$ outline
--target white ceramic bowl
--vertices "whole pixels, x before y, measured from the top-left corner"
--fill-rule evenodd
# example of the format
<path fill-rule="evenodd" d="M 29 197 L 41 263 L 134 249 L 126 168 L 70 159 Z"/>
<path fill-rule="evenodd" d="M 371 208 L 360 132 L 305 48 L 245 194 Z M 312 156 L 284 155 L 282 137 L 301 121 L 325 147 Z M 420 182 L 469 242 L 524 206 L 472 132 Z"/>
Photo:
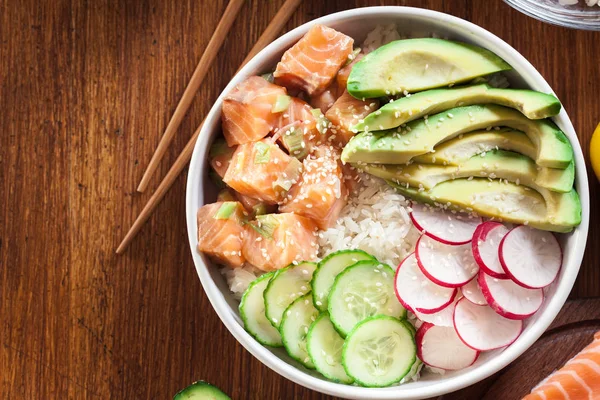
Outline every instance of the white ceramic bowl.
<path fill-rule="evenodd" d="M 208 115 L 193 154 L 188 176 L 186 206 L 188 234 L 193 259 L 203 287 L 215 310 L 228 329 L 243 346 L 263 363 L 281 375 L 303 386 L 328 394 L 346 398 L 367 399 L 420 399 L 448 393 L 476 383 L 499 370 L 514 360 L 533 344 L 552 322 L 566 300 L 576 278 L 583 255 L 587 237 L 589 217 L 589 198 L 587 177 L 583 155 L 573 126 L 564 110 L 554 119 L 569 138 L 574 148 L 576 163 L 576 185 L 581 198 L 583 213 L 582 223 L 573 233 L 559 237 L 565 253 L 563 267 L 555 284 L 546 291 L 548 295 L 542 308 L 531 318 L 525 322 L 525 329 L 517 341 L 504 350 L 484 353 L 473 366 L 463 370 L 445 374 L 444 376 L 429 374 L 419 381 L 399 386 L 384 388 L 365 388 L 338 384 L 327 381 L 317 373 L 300 367 L 285 354 L 285 350 L 267 348 L 255 341 L 244 329 L 238 313 L 238 304 L 229 291 L 225 280 L 214 265 L 203 255 L 196 250 L 197 242 L 196 212 L 203 204 L 214 201 L 217 193 L 207 178 L 208 162 L 208 149 L 212 139 L 220 133 L 220 114 L 223 97 L 222 93 Z M 486 30 L 464 20 L 445 14 L 424 9 L 401 7 L 374 7 L 349 10 L 329 15 L 307 23 L 282 36 L 268 46 L 249 62 L 222 92 L 227 93 L 246 77 L 272 70 L 285 50 L 292 46 L 313 24 L 321 23 L 354 37 L 356 43 L 361 43 L 367 33 L 379 24 L 396 23 L 401 34 L 428 36 L 433 33 L 456 40 L 472 43 L 489 49 L 514 66 L 514 71 L 507 75 L 513 87 L 527 87 L 544 92 L 552 92 L 551 88 L 534 67 L 512 47 Z"/>

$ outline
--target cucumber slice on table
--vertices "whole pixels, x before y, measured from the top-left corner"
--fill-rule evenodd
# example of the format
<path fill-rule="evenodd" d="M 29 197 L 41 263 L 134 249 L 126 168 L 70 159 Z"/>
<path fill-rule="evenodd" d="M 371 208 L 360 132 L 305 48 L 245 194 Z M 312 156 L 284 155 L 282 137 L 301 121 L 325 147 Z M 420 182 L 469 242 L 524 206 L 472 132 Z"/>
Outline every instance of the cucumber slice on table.
<path fill-rule="evenodd" d="M 243 294 L 239 308 L 241 318 L 243 319 L 245 330 L 260 343 L 267 346 L 280 347 L 283 345 L 279 331 L 271 325 L 266 316 L 263 294 L 270 280 L 275 273 L 271 272 L 259 277 L 250 284 L 247 290 Z"/>
<path fill-rule="evenodd" d="M 328 312 L 323 312 L 317 318 L 310 328 L 306 339 L 308 354 L 317 371 L 330 380 L 341 383 L 350 384 L 354 380 L 348 376 L 345 371 L 342 364 L 342 351 L 344 340 L 335 329 L 329 318 Z"/>
<path fill-rule="evenodd" d="M 400 320 L 387 316 L 375 316 L 361 322 L 350 332 L 343 346 L 342 361 L 346 373 L 362 386 L 373 387 L 381 387 L 388 386 L 399 381 L 411 371 L 416 359 L 416 344 L 411 330 Z"/>
<path fill-rule="evenodd" d="M 316 308 L 320 311 L 327 311 L 328 300 L 328 296 L 336 276 L 347 267 L 360 261 L 370 260 L 377 262 L 375 258 L 369 254 L 361 250 L 340 250 L 329 255 L 319 262 L 318 266 L 314 274 L 311 282 L 313 299 Z"/>
<path fill-rule="evenodd" d="M 279 328 L 284 310 L 296 299 L 304 295 L 310 291 L 310 282 L 313 273 L 316 268 L 316 263 L 310 262 L 303 262 L 297 265 L 291 265 L 275 272 L 268 284 L 263 294 L 265 306 L 265 313 L 269 321 L 274 327 Z"/>
<path fill-rule="evenodd" d="M 187 387 L 179 392 L 174 396 L 173 400 L 231 400 L 231 398 L 220 390 L 220 389 L 210 384 L 203 381 L 198 381 Z"/>
<path fill-rule="evenodd" d="M 398 301 L 394 291 L 394 272 L 389 266 L 373 261 L 361 261 L 347 268 L 336 277 L 328 298 L 328 309 L 331 320 L 336 329 L 342 336 L 346 336 L 354 327 L 358 323 L 367 318 L 378 315 L 386 315 L 398 318 L 406 318 L 406 311 Z"/>
<path fill-rule="evenodd" d="M 283 345 L 290 356 L 308 368 L 313 369 L 315 368 L 307 352 L 306 338 L 310 327 L 317 317 L 319 312 L 313 305 L 310 293 L 297 299 L 284 311 L 280 326 L 280 331 L 283 341 Z"/>

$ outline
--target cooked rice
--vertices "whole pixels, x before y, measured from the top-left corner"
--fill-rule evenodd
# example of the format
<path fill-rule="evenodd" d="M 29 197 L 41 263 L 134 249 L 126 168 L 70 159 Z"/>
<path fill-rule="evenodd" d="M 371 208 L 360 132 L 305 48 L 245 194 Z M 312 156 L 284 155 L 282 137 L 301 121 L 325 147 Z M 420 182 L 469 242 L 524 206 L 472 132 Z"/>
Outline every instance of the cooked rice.
<path fill-rule="evenodd" d="M 254 280 L 260 275 L 264 274 L 264 272 L 247 263 L 243 267 L 234 269 L 227 267 L 223 267 L 220 272 L 225 276 L 229 287 L 235 298 L 239 300 L 250 284 Z"/>
<path fill-rule="evenodd" d="M 334 226 L 319 233 L 320 257 L 339 250 L 350 249 L 360 249 L 373 255 L 378 259 L 394 268 L 412 251 L 419 235 L 417 230 L 412 225 L 409 215 L 409 204 L 405 197 L 397 193 L 382 180 L 363 174 L 361 178 L 362 186 L 358 189 L 356 194 L 352 194 Z"/>
<path fill-rule="evenodd" d="M 366 38 L 363 43 L 361 49 L 364 54 L 367 54 L 380 47 L 395 40 L 403 38 L 399 35 L 395 24 L 389 24 L 387 25 L 379 25 L 374 29 L 368 33 Z"/>

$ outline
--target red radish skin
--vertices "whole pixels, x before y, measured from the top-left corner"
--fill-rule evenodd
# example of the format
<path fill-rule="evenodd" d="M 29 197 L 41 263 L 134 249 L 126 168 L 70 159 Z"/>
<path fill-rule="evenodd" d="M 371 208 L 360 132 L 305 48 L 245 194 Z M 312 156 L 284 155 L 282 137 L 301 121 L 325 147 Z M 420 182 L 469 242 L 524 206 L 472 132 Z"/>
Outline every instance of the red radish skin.
<path fill-rule="evenodd" d="M 473 278 L 473 279 L 466 284 L 466 285 L 461 288 L 462 293 L 465 298 L 475 304 L 480 305 L 488 305 L 487 301 L 482 292 L 478 282 L 478 278 Z M 480 271 L 479 274 L 480 275 L 484 272 Z"/>
<path fill-rule="evenodd" d="M 553 233 L 536 229 L 523 225 L 514 228 L 507 233 L 500 243 L 499 254 L 500 263 L 510 279 L 522 287 L 530 289 L 539 289 L 550 285 L 557 277 L 561 267 L 563 255 L 561 246 Z"/>
<path fill-rule="evenodd" d="M 456 303 L 462 296 L 459 292 L 453 302 L 447 306 L 443 309 L 435 313 L 431 314 L 425 314 L 417 312 L 413 312 L 418 319 L 426 323 L 429 323 L 437 326 L 448 327 L 453 327 L 453 316 L 454 310 Z"/>
<path fill-rule="evenodd" d="M 476 228 L 481 222 L 481 218 L 472 216 L 462 213 L 451 213 L 441 209 L 423 205 L 416 203 L 411 203 L 412 210 L 410 216 L 412 223 L 419 231 L 435 240 L 448 245 L 456 245 L 465 244 L 471 242 L 473 234 Z M 444 225 L 448 228 L 440 228 L 440 225 Z"/>
<path fill-rule="evenodd" d="M 447 370 L 459 370 L 471 366 L 477 359 L 480 353 L 465 345 L 458 336 L 453 327 L 440 327 L 426 322 L 421 325 L 416 334 L 415 338 L 417 349 L 417 357 L 427 365 L 431 367 Z"/>
<path fill-rule="evenodd" d="M 425 276 L 435 283 L 441 286 L 453 288 L 458 288 L 463 286 L 471 280 L 477 275 L 479 268 L 473 257 L 470 244 L 456 245 L 450 245 L 439 242 L 423 234 L 417 241 L 415 252 L 419 267 Z"/>
<path fill-rule="evenodd" d="M 498 314 L 506 318 L 514 320 L 522 320 L 531 316 L 537 312 L 543 303 L 544 297 L 542 289 L 530 289 L 524 288 L 518 285 L 511 280 L 500 280 L 480 272 L 478 279 L 479 285 L 486 300 L 490 307 Z M 524 306 L 518 303 L 524 299 L 526 301 Z"/>
<path fill-rule="evenodd" d="M 458 335 L 465 344 L 475 350 L 482 351 L 492 350 L 508 346 L 514 342 L 520 335 L 523 329 L 523 324 L 522 320 L 513 320 L 505 318 L 496 313 L 492 308 L 486 305 L 477 305 L 464 298 L 457 302 L 454 313 L 454 327 Z"/>
<path fill-rule="evenodd" d="M 508 279 L 508 275 L 504 271 L 499 259 L 498 250 L 500 243 L 503 238 L 509 231 L 503 224 L 491 221 L 487 221 L 478 226 L 473 236 L 472 243 L 472 250 L 474 259 L 482 270 L 490 276 L 500 279 Z"/>
<path fill-rule="evenodd" d="M 408 310 L 412 312 L 419 312 L 425 314 L 432 314 L 442 310 L 454 301 L 457 293 L 456 289 L 442 287 L 430 281 L 421 271 L 417 265 L 415 254 L 411 253 L 400 263 L 396 271 L 394 282 L 394 287 L 396 296 L 401 304 Z"/>

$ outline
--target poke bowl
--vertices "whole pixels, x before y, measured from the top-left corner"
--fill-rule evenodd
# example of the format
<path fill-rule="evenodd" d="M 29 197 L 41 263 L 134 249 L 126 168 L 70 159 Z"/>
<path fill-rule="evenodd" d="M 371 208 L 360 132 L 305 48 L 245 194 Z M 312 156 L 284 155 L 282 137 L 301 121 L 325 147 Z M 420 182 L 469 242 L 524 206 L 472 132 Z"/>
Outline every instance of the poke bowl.
<path fill-rule="evenodd" d="M 283 35 L 254 57 L 229 83 L 208 114 L 193 153 L 187 183 L 186 210 L 189 241 L 196 269 L 210 302 L 229 332 L 253 355 L 277 373 L 305 387 L 339 397 L 367 399 L 421 399 L 452 392 L 482 380 L 515 360 L 540 337 L 561 309 L 575 281 L 585 249 L 589 217 L 589 193 L 584 159 L 572 123 L 545 80 L 523 56 L 499 38 L 472 23 L 442 13 L 409 7 L 370 7 L 336 13 L 311 21 Z M 327 59 L 307 75 L 291 67 L 305 55 L 319 58 L 307 41 L 328 46 Z M 456 170 L 448 171 L 456 160 L 440 161 L 458 147 L 473 156 Z M 222 192 L 209 177 L 217 172 L 228 187 Z M 484 150 L 465 141 L 492 137 Z M 480 69 L 473 73 L 458 67 L 463 61 Z M 476 179 L 457 173 L 476 167 Z M 437 342 L 457 353 L 458 357 L 435 348 Z M 552 208 L 565 206 L 569 211 L 557 217 Z M 341 94 L 327 93 L 335 81 Z M 309 142 L 317 135 L 327 135 L 323 142 Z M 391 344 L 387 331 L 402 339 Z M 405 55 L 398 65 L 394 51 Z M 442 77 L 433 85 L 426 76 Z M 338 82 L 346 66 L 350 75 Z M 249 111 L 251 123 L 240 116 Z M 482 195 L 492 189 L 506 192 Z M 353 286 L 359 293 L 341 290 Z M 501 215 L 489 212 L 488 203 Z M 353 126 L 341 127 L 350 119 Z"/>

